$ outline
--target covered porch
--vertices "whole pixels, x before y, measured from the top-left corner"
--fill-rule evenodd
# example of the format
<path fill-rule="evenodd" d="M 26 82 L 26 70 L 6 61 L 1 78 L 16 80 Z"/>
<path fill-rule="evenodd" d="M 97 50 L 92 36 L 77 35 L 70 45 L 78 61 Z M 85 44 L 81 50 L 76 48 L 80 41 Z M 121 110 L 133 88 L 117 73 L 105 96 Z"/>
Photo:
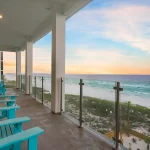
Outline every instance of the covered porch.
<path fill-rule="evenodd" d="M 22 108 L 16 113 L 18 117 L 24 116 L 28 116 L 31 118 L 31 122 L 24 124 L 24 130 L 31 127 L 38 126 L 45 130 L 44 134 L 39 137 L 39 149 L 50 150 L 48 149 L 59 150 L 85 150 L 107 150 L 112 149 L 113 144 L 106 140 L 104 138 L 102 135 L 97 135 L 94 133 L 90 132 L 84 128 L 82 128 L 82 116 L 80 113 L 80 129 L 78 126 L 73 120 L 69 120 L 65 114 L 60 115 L 61 111 L 65 111 L 65 82 L 63 82 L 63 78 L 65 78 L 65 52 L 66 20 L 68 19 L 92 1 L 90 0 L 56 0 L 58 1 L 49 0 L 23 1 L 15 0 L 15 4 L 13 1 L 4 1 L 0 3 L 1 12 L 0 27 L 0 51 L 7 51 L 16 53 L 16 89 L 8 89 L 8 93 L 15 93 L 19 96 L 17 100 L 17 104 Z M 33 86 L 33 44 L 49 32 L 52 32 L 52 52 L 51 59 L 51 79 L 49 83 L 51 88 L 51 108 L 45 106 L 38 102 L 36 98 L 32 98 L 37 95 L 38 95 L 38 90 L 36 86 L 36 79 L 34 89 Z M 25 69 L 24 82 L 22 85 L 21 64 L 21 51 L 25 51 Z M 3 68 L 3 63 L 1 63 L 1 68 Z M 82 87 L 82 82 L 81 80 L 80 85 Z M 24 148 L 27 146 L 25 142 Z M 20 91 L 22 88 L 24 92 Z M 117 145 L 117 149 L 119 149 L 118 144 Z M 119 135 L 119 132 L 116 133 Z M 77 83 L 79 86 L 79 82 Z M 33 93 L 36 91 L 37 93 Z"/>

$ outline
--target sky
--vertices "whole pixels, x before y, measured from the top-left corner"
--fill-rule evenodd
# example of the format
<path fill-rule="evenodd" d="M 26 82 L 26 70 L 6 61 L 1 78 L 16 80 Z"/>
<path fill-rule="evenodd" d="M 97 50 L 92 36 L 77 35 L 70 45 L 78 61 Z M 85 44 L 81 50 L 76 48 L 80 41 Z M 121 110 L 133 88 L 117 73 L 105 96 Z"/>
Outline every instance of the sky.
<path fill-rule="evenodd" d="M 80 11 L 72 17 L 66 22 L 66 74 L 150 74 L 150 16 L 149 18 L 150 10 L 150 0 L 94 0 Z M 33 73 L 51 73 L 51 32 L 44 37 L 40 40 L 34 44 L 33 55 Z M 8 53 L 4 52 L 4 72 L 15 72 L 15 53 Z M 24 72 L 25 53 L 22 51 L 22 72 Z"/>

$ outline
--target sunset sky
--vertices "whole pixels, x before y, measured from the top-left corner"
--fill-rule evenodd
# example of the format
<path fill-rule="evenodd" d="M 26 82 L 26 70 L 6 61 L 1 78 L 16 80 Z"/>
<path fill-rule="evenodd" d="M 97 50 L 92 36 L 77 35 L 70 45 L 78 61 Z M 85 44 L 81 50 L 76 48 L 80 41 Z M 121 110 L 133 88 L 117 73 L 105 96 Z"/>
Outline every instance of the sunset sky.
<path fill-rule="evenodd" d="M 66 22 L 66 73 L 69 74 L 136 74 L 150 74 L 150 9 L 150 0 L 95 0 L 71 18 Z M 34 64 L 33 67 L 34 73 L 51 73 L 51 32 L 43 38 L 41 40 L 34 44 L 34 51 L 33 49 L 34 56 L 33 60 Z M 15 53 L 8 53 L 4 52 L 4 73 L 11 72 L 15 72 Z M 22 72 L 24 72 L 25 53 L 22 51 Z"/>

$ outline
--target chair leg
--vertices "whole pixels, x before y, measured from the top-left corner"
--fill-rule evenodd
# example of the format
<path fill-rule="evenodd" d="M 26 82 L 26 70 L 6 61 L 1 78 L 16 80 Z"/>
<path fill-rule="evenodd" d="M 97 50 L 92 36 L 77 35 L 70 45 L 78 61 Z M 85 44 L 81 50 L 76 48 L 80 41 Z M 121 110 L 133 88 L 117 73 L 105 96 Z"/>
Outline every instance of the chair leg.
<path fill-rule="evenodd" d="M 21 142 L 14 144 L 12 150 L 21 150 Z"/>
<path fill-rule="evenodd" d="M 12 119 L 16 117 L 16 110 L 11 110 L 7 111 L 7 113 L 8 117 L 7 115 L 8 119 Z"/>
<path fill-rule="evenodd" d="M 11 100 L 15 100 L 16 98 L 16 96 L 11 96 L 10 98 Z"/>
<path fill-rule="evenodd" d="M 7 106 L 13 106 L 15 103 L 16 102 L 7 102 Z"/>
<path fill-rule="evenodd" d="M 18 123 L 20 124 L 15 124 L 14 127 L 14 134 L 18 133 L 22 131 L 22 123 Z"/>
<path fill-rule="evenodd" d="M 7 111 L 2 111 L 1 114 L 0 119 L 4 119 L 3 118 L 7 117 Z"/>
<path fill-rule="evenodd" d="M 28 150 L 37 150 L 38 144 L 38 137 L 37 136 L 30 138 L 28 141 Z"/>
<path fill-rule="evenodd" d="M 13 147 L 11 146 L 7 146 L 4 148 L 0 148 L 0 150 L 12 150 Z"/>

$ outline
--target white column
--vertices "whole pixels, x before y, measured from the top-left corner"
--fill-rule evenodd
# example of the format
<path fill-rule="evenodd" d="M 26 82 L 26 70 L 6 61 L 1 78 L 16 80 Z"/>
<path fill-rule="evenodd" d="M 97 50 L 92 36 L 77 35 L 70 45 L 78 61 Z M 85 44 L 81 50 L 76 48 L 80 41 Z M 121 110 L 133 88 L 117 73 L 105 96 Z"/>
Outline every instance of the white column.
<path fill-rule="evenodd" d="M 21 88 L 21 51 L 17 51 L 19 52 L 16 52 L 16 87 L 17 89 Z"/>
<path fill-rule="evenodd" d="M 52 11 L 53 15 L 52 13 L 52 51 L 51 74 L 52 79 L 51 82 L 51 93 L 52 95 L 51 108 L 54 113 L 59 113 L 60 111 L 61 87 L 60 85 L 61 81 L 61 77 L 65 77 L 65 25 L 66 17 L 60 13 L 56 10 L 56 9 Z M 64 90 L 63 91 L 63 107 L 64 105 Z M 63 88 L 64 89 L 64 85 Z"/>
<path fill-rule="evenodd" d="M 31 87 L 30 89 L 32 83 L 31 78 L 29 79 L 30 76 L 32 76 L 33 66 L 33 43 L 31 42 L 27 42 L 26 46 L 25 59 L 25 92 L 26 94 L 30 94 L 31 90 Z M 29 85 L 29 83 L 30 84 L 30 88 Z"/>

